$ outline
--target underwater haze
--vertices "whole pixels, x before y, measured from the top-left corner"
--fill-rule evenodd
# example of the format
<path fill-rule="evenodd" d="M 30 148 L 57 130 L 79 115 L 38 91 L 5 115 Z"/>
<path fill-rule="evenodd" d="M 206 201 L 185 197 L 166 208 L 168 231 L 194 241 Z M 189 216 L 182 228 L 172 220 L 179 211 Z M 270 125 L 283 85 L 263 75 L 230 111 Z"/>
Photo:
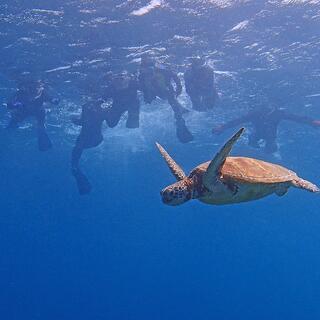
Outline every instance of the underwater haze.
<path fill-rule="evenodd" d="M 320 1 L 316 0 L 10 0 L 0 2 L 0 105 L 5 104 L 16 91 L 16 78 L 23 73 L 43 80 L 50 85 L 51 93 L 60 99 L 60 104 L 47 109 L 47 131 L 52 140 L 53 149 L 39 153 L 33 119 L 28 119 L 15 130 L 6 129 L 10 116 L 5 107 L 0 106 L 0 200 L 0 320 L 103 320 L 197 320 L 297 320 L 320 320 L 320 196 L 293 188 L 283 198 L 273 195 L 257 201 L 223 206 L 210 206 L 194 199 L 180 206 L 167 206 L 161 201 L 160 190 L 175 181 L 155 146 L 156 141 L 161 143 L 186 172 L 213 158 L 220 147 L 238 128 L 216 135 L 211 134 L 212 128 L 271 102 L 294 114 L 320 119 Z M 151 104 L 145 104 L 140 93 L 141 106 L 140 129 L 126 129 L 126 115 L 114 129 L 103 126 L 104 142 L 96 148 L 85 150 L 80 165 L 94 187 L 89 195 L 79 195 L 70 167 L 71 151 L 80 130 L 69 119 L 80 113 L 82 104 L 97 93 L 98 81 L 109 71 L 120 72 L 124 69 L 136 74 L 143 54 L 155 57 L 158 62 L 170 66 L 181 78 L 191 56 L 202 56 L 215 71 L 215 85 L 220 98 L 214 109 L 207 112 L 196 112 L 184 90 L 179 100 L 189 111 L 184 117 L 195 140 L 182 145 L 176 137 L 172 112 L 166 101 L 159 99 Z M 307 180 L 320 184 L 320 129 L 284 121 L 279 127 L 277 142 L 279 150 L 271 155 L 248 145 L 250 126 L 233 150 L 232 155 L 249 156 L 279 164 L 291 169 Z"/>

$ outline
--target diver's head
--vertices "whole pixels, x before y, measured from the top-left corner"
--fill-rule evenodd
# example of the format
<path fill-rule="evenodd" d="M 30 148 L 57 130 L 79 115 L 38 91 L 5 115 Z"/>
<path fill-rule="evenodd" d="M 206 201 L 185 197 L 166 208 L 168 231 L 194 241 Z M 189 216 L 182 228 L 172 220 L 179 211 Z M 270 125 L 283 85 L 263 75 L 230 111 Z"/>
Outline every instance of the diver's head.
<path fill-rule="evenodd" d="M 261 114 L 270 114 L 277 110 L 278 110 L 278 106 L 276 104 L 270 103 L 265 105 L 264 105 L 260 107 L 260 110 Z"/>
<path fill-rule="evenodd" d="M 145 55 L 141 57 L 141 67 L 146 67 L 144 68 L 153 67 L 155 66 L 155 61 L 152 57 Z"/>
<path fill-rule="evenodd" d="M 194 57 L 190 58 L 191 66 L 193 68 L 198 68 L 204 65 L 205 63 L 204 59 L 199 56 Z"/>
<path fill-rule="evenodd" d="M 141 58 L 140 71 L 145 74 L 153 74 L 156 67 L 156 63 L 154 59 L 152 57 L 148 56 L 142 56 Z"/>
<path fill-rule="evenodd" d="M 22 92 L 28 95 L 37 95 L 41 93 L 45 88 L 45 84 L 44 81 L 30 78 L 29 79 L 25 78 L 25 79 L 19 81 L 18 84 L 18 88 L 19 92 Z"/>
<path fill-rule="evenodd" d="M 191 180 L 187 178 L 184 179 L 173 184 L 163 189 L 160 193 L 163 203 L 171 206 L 175 206 L 180 205 L 184 203 L 192 198 L 192 185 L 189 180 Z"/>
<path fill-rule="evenodd" d="M 128 88 L 129 87 L 130 79 L 131 79 L 130 74 L 126 71 L 124 71 L 118 74 L 115 74 L 113 77 L 113 84 L 115 87 L 115 88 L 119 90 Z"/>

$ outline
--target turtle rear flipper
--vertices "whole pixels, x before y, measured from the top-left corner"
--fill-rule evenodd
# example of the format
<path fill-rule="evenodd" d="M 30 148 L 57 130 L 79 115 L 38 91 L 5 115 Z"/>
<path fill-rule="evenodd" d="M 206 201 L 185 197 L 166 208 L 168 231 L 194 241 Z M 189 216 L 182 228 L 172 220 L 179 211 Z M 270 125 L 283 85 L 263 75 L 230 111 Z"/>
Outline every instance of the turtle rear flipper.
<path fill-rule="evenodd" d="M 205 174 L 204 173 L 203 182 L 204 186 L 210 190 L 212 190 L 215 183 L 218 179 L 220 170 L 226 159 L 230 153 L 234 145 L 240 137 L 244 131 L 246 129 L 242 128 L 237 132 L 237 133 L 232 136 L 216 155 L 210 163 Z"/>
<path fill-rule="evenodd" d="M 318 187 L 310 182 L 306 180 L 299 178 L 297 179 L 292 181 L 292 185 L 297 188 L 304 189 L 310 192 L 317 193 L 319 193 L 320 191 L 319 187 Z"/>
<path fill-rule="evenodd" d="M 288 191 L 289 185 L 287 184 L 279 184 L 275 192 L 277 196 L 278 195 L 280 197 L 284 196 Z"/>

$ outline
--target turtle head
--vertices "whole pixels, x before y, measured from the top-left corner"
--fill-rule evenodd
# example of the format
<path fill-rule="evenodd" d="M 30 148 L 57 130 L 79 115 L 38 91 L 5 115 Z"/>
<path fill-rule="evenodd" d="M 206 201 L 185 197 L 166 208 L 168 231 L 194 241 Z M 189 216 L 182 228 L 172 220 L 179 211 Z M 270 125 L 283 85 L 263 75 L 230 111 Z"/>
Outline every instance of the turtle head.
<path fill-rule="evenodd" d="M 188 178 L 186 178 L 173 184 L 163 189 L 160 193 L 163 203 L 167 205 L 174 206 L 180 205 L 186 202 L 192 198 L 193 193 L 192 182 L 193 181 Z"/>

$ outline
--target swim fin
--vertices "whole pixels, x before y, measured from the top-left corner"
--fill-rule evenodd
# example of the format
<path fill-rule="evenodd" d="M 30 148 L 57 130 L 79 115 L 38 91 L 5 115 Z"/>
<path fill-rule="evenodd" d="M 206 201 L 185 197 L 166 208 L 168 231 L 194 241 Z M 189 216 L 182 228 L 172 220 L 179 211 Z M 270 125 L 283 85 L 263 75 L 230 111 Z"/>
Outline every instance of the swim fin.
<path fill-rule="evenodd" d="M 193 140 L 193 136 L 186 126 L 185 123 L 186 122 L 182 119 L 179 119 L 176 123 L 176 133 L 177 137 L 181 143 L 187 143 Z"/>
<path fill-rule="evenodd" d="M 47 134 L 45 130 L 39 130 L 38 133 L 38 147 L 40 151 L 46 151 L 52 148 L 52 144 L 50 139 Z"/>
<path fill-rule="evenodd" d="M 73 169 L 72 172 L 73 176 L 75 177 L 79 193 L 81 195 L 89 194 L 91 192 L 92 188 L 90 183 L 87 177 L 82 173 L 80 169 Z"/>

